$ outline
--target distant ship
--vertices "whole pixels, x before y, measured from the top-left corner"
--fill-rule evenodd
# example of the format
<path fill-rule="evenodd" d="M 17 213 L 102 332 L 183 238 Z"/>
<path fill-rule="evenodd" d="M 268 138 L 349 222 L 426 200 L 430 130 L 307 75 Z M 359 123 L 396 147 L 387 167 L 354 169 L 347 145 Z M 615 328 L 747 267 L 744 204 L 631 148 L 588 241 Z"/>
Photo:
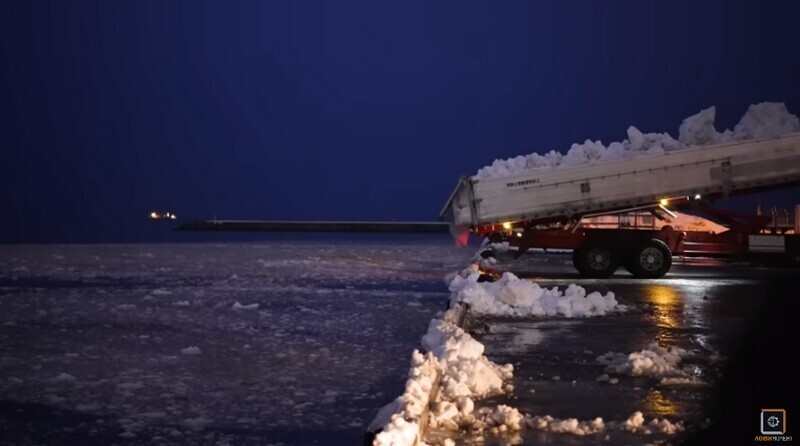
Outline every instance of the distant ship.
<path fill-rule="evenodd" d="M 156 211 L 151 211 L 150 215 L 149 213 L 149 218 L 153 220 L 176 220 L 177 216 L 173 213 L 168 212 L 162 213 L 160 213 Z"/>

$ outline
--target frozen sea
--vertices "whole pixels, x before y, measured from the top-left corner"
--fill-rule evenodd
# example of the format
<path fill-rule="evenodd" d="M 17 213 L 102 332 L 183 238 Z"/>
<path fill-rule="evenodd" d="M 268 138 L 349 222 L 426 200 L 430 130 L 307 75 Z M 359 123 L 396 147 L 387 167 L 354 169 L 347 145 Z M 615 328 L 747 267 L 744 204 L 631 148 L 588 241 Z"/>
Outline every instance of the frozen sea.
<path fill-rule="evenodd" d="M 435 313 L 445 307 L 448 295 L 443 277 L 468 263 L 473 249 L 457 249 L 448 235 L 418 236 L 295 238 L 288 235 L 257 242 L 172 244 L 0 246 L 0 444 L 123 444 L 312 445 L 360 444 L 365 428 L 377 410 L 402 392 L 410 356 Z"/>

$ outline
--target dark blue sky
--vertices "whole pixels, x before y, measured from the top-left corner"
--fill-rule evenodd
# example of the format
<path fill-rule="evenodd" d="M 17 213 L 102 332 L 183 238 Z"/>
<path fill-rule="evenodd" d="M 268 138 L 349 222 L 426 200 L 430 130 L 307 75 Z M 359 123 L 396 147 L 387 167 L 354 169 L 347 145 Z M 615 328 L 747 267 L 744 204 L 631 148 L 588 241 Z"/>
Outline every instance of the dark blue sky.
<path fill-rule="evenodd" d="M 712 104 L 718 106 L 718 127 L 732 127 L 750 103 L 769 100 L 786 102 L 790 110 L 800 114 L 800 1 L 612 1 L 485 2 L 267 1 L 3 1 L 0 5 L 2 152 L 0 156 L 0 242 L 132 241 L 140 239 L 145 215 L 153 208 L 172 210 L 180 216 L 276 219 L 364 219 L 433 220 L 457 179 L 500 157 L 564 148 L 582 139 L 620 140 L 630 123 L 646 131 L 676 131 L 682 118 Z M 766 200 L 799 201 L 795 190 Z"/>

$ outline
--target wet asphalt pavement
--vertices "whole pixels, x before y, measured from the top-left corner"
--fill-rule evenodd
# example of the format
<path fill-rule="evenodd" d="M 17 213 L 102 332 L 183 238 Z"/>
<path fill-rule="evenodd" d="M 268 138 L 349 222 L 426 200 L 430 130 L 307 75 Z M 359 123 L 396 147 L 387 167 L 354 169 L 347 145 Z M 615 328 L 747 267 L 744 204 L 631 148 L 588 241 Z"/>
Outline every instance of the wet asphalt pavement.
<path fill-rule="evenodd" d="M 486 346 L 487 357 L 498 363 L 511 363 L 515 365 L 514 393 L 481 401 L 479 406 L 510 405 L 529 415 L 588 420 L 623 421 L 636 411 L 644 412 L 645 419 L 660 418 L 683 422 L 687 430 L 673 437 L 662 434 L 643 435 L 612 431 L 583 437 L 525 429 L 520 435 L 487 436 L 483 439 L 462 435 L 457 444 L 618 444 L 731 442 L 751 445 L 758 432 L 759 409 L 773 406 L 788 409 L 791 427 L 793 374 L 780 360 L 794 354 L 790 309 L 800 271 L 761 268 L 709 262 L 705 265 L 677 263 L 665 278 L 654 280 L 636 279 L 621 269 L 610 279 L 583 279 L 573 270 L 569 256 L 539 253 L 516 260 L 499 258 L 498 269 L 512 271 L 545 287 L 563 287 L 574 282 L 590 291 L 614 292 L 620 302 L 631 307 L 625 314 L 585 319 L 544 318 L 517 319 L 470 316 L 465 328 Z M 595 358 L 607 352 L 629 353 L 641 350 L 654 341 L 665 347 L 680 347 L 693 353 L 680 366 L 702 384 L 665 384 L 657 377 L 617 375 L 618 383 L 596 381 L 606 370 Z"/>

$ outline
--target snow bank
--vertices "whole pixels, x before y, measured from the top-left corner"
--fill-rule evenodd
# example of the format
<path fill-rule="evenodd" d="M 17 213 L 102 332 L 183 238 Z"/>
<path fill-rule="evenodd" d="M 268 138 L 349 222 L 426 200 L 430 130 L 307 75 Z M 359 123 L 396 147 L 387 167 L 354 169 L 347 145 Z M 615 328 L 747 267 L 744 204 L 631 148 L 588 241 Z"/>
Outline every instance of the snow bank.
<path fill-rule="evenodd" d="M 610 373 L 624 374 L 632 376 L 644 376 L 661 378 L 670 377 L 689 377 L 688 373 L 680 368 L 682 360 L 693 355 L 687 350 L 675 347 L 664 348 L 657 343 L 651 343 L 643 350 L 626 355 L 621 353 L 609 352 L 598 357 L 595 361 L 606 366 L 605 370 Z"/>
<path fill-rule="evenodd" d="M 394 401 L 380 410 L 374 421 L 368 427 L 368 431 L 382 430 L 374 439 L 373 446 L 391 446 L 414 445 L 419 439 L 421 420 L 424 414 L 425 408 L 429 406 L 431 393 L 440 370 L 440 366 L 436 358 L 430 353 L 423 355 L 417 350 L 413 351 L 411 365 L 404 393 Z"/>
<path fill-rule="evenodd" d="M 790 133 L 800 132 L 800 121 L 797 116 L 791 114 L 783 103 L 764 102 L 750 106 L 733 130 L 726 130 L 720 133 L 714 127 L 716 108 L 711 107 L 683 120 L 680 126 L 677 140 L 667 133 L 644 133 L 632 126 L 627 129 L 627 138 L 620 142 L 613 142 L 606 146 L 600 141 L 587 140 L 581 144 L 574 144 L 564 153 L 551 151 L 543 155 L 535 153 L 502 160 L 496 160 L 491 164 L 480 169 L 474 178 L 491 178 L 517 174 L 533 171 L 555 169 L 636 156 L 644 154 L 653 154 L 684 149 L 688 147 L 754 139 L 774 137 Z"/>
<path fill-rule="evenodd" d="M 419 430 L 427 407 L 432 407 L 427 420 L 431 426 L 450 429 L 469 428 L 475 431 L 486 429 L 509 430 L 519 430 L 522 425 L 522 415 L 515 409 L 505 406 L 477 411 L 473 400 L 512 390 L 507 383 L 513 376 L 513 366 L 509 364 L 501 366 L 492 362 L 483 355 L 484 346 L 456 324 L 458 313 L 464 309 L 456 305 L 438 318 L 432 319 L 427 333 L 422 337 L 422 345 L 429 352 L 424 356 L 415 349 L 405 391 L 398 399 L 383 408 L 367 429 L 371 432 L 382 427 L 382 431 L 376 435 L 373 446 L 390 446 L 411 445 L 418 441 Z M 430 400 L 437 379 L 439 387 L 435 402 Z"/>
<path fill-rule="evenodd" d="M 477 267 L 472 266 L 453 278 L 449 286 L 452 301 L 469 304 L 472 313 L 513 316 L 563 316 L 568 318 L 577 317 L 591 317 L 626 311 L 627 307 L 618 303 L 614 294 L 610 292 L 604 295 L 594 292 L 587 295 L 585 289 L 574 284 L 569 285 L 563 292 L 556 287 L 546 289 L 531 281 L 520 279 L 513 274 L 506 272 L 498 281 L 478 283 L 479 273 Z"/>

